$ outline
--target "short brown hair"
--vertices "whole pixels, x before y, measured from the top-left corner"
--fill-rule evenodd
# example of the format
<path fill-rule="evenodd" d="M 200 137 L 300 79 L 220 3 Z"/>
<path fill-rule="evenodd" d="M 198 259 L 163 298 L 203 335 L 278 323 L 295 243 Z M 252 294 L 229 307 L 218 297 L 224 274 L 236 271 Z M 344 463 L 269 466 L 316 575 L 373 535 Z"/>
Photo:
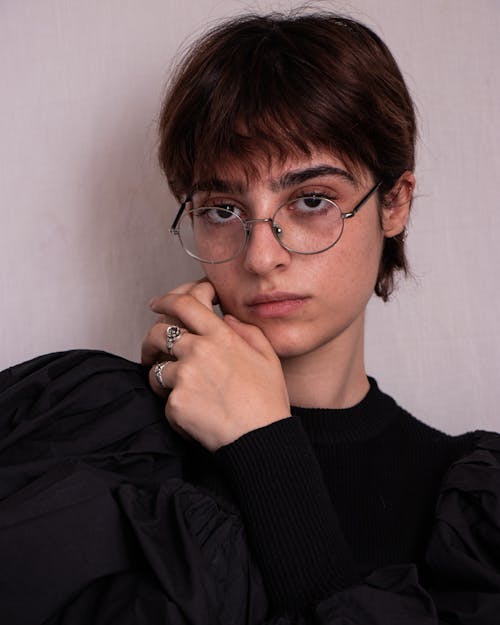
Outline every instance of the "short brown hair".
<path fill-rule="evenodd" d="M 267 15 L 245 15 L 223 22 L 205 34 L 187 51 L 171 81 L 161 112 L 159 159 L 173 192 L 179 196 L 190 192 L 196 176 L 213 177 L 214 165 L 237 161 L 250 178 L 256 174 L 256 155 L 285 160 L 291 154 L 310 155 L 312 148 L 333 152 L 354 167 L 365 167 L 381 182 L 380 195 L 386 195 L 402 173 L 414 169 L 416 129 L 414 106 L 400 71 L 389 49 L 374 32 L 357 21 L 331 13 L 294 13 L 286 15 L 272 13 Z M 393 290 L 395 270 L 408 270 L 403 236 L 385 239 L 375 292 L 386 301 Z"/>

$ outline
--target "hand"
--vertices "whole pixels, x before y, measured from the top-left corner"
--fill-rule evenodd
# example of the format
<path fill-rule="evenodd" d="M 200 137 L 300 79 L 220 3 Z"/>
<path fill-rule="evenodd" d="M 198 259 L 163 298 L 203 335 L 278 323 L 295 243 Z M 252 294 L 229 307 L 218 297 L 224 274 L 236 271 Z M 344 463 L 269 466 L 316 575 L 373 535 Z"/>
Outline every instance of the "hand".
<path fill-rule="evenodd" d="M 213 312 L 212 305 L 216 295 L 213 287 L 207 280 L 182 286 L 153 302 L 151 308 L 168 319 L 177 319 L 179 325 L 187 330 L 175 344 L 174 350 L 177 360 L 169 362 L 163 369 L 162 376 L 165 385 L 171 388 L 164 413 L 173 428 L 197 440 L 211 452 L 232 442 L 244 434 L 291 415 L 287 390 L 280 362 L 271 345 L 259 328 L 242 322 L 228 314 L 222 319 Z M 156 326 L 150 332 L 145 356 L 162 351 L 165 340 Z M 155 391 L 162 393 L 161 389 L 151 369 L 150 382 Z"/>

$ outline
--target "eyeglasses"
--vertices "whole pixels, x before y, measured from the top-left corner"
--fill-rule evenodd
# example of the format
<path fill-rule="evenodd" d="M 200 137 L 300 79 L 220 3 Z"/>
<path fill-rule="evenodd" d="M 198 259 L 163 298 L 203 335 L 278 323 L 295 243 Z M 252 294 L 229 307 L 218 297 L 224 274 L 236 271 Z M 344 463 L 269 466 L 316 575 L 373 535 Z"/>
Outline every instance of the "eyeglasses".
<path fill-rule="evenodd" d="M 343 212 L 333 200 L 318 194 L 298 197 L 279 206 L 271 218 L 245 219 L 240 208 L 227 204 L 187 209 L 186 205 L 193 201 L 188 197 L 181 205 L 170 229 L 170 233 L 176 235 L 187 254 L 204 263 L 215 264 L 227 262 L 233 259 L 243 251 L 248 243 L 253 226 L 257 223 L 268 223 L 278 243 L 289 252 L 306 255 L 318 254 L 331 248 L 338 242 L 342 234 L 345 220 L 354 217 L 380 186 L 382 182 L 378 182 L 356 205 L 350 212 Z"/>

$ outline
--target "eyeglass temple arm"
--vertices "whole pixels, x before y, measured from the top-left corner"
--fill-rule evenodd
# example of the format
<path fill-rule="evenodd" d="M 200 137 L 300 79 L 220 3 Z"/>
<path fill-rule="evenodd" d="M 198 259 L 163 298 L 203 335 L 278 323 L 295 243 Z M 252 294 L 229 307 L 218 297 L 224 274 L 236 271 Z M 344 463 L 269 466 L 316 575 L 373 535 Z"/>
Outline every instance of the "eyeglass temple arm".
<path fill-rule="evenodd" d="M 369 199 L 374 193 L 378 190 L 382 183 L 380 180 L 375 186 L 370 189 L 367 193 L 350 212 L 342 213 L 342 218 L 347 219 L 355 216 L 360 209 Z"/>
<path fill-rule="evenodd" d="M 184 211 L 186 206 L 190 201 L 191 203 L 191 198 L 189 195 L 181 204 L 179 209 L 175 217 L 169 230 L 171 234 L 176 234 L 178 233 L 177 226 Z"/>

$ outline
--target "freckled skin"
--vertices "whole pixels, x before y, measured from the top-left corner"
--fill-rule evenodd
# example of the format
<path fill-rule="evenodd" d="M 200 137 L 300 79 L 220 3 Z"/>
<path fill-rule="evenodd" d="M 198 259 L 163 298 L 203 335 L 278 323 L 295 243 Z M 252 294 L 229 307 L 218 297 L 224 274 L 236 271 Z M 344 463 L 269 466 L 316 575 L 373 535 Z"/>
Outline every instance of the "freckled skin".
<path fill-rule="evenodd" d="M 363 332 L 363 318 L 366 305 L 373 292 L 382 248 L 383 236 L 378 214 L 377 198 L 375 194 L 352 219 L 346 219 L 342 239 L 332 248 L 315 256 L 290 253 L 282 248 L 273 236 L 268 223 L 255 226 L 247 248 L 240 256 L 229 262 L 218 265 L 204 265 L 204 271 L 216 290 L 223 310 L 246 322 L 258 326 L 264 333 L 280 358 L 296 357 L 320 348 L 324 349 L 342 334 L 349 333 L 354 344 Z M 252 218 L 270 217 L 288 192 L 273 192 L 269 187 L 269 180 L 277 178 L 284 171 L 326 163 L 345 168 L 342 162 L 330 155 L 316 154 L 310 159 L 295 161 L 264 171 L 262 176 L 241 199 Z M 244 303 L 248 298 L 258 293 L 278 290 L 295 293 L 309 297 L 304 306 L 282 318 L 262 319 Z M 349 202 L 341 205 L 342 211 L 349 211 L 374 181 L 366 175 L 359 189 L 351 188 Z M 321 180 L 321 188 L 335 187 L 337 182 L 334 178 Z"/>

